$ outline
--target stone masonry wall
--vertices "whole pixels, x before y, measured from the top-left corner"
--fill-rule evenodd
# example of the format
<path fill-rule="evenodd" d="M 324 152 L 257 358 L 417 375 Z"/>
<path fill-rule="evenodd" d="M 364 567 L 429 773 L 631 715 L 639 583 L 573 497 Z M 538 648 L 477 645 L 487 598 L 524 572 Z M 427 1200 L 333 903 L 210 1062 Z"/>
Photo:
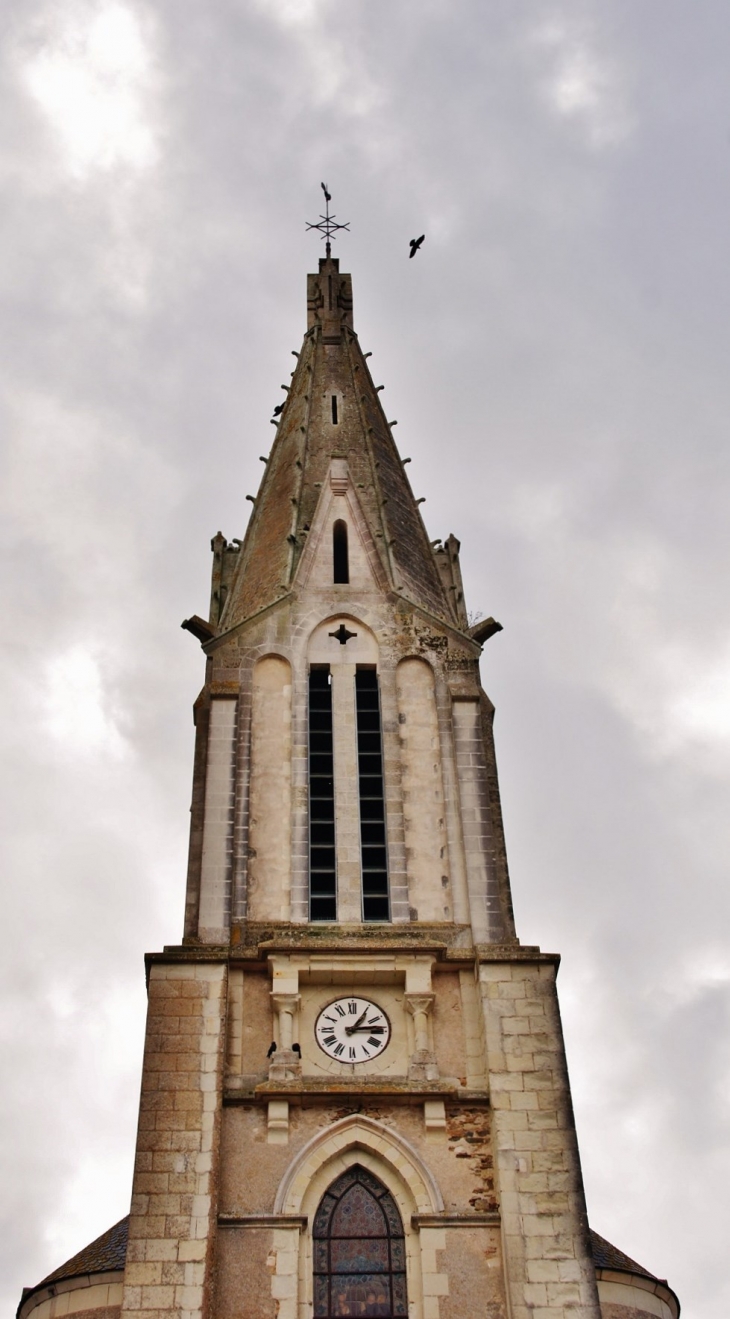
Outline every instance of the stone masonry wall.
<path fill-rule="evenodd" d="M 587 1219 L 555 985 L 555 968 L 552 958 L 531 962 L 484 962 L 479 969 L 492 1109 L 496 1186 L 500 1204 L 511 1319 L 600 1319 L 594 1267 L 588 1242 Z"/>
<path fill-rule="evenodd" d="M 211 1259 L 215 1239 L 225 1007 L 226 969 L 222 964 L 152 965 L 138 1135 L 122 1311 L 126 1319 L 205 1319 L 209 1302 Z"/>

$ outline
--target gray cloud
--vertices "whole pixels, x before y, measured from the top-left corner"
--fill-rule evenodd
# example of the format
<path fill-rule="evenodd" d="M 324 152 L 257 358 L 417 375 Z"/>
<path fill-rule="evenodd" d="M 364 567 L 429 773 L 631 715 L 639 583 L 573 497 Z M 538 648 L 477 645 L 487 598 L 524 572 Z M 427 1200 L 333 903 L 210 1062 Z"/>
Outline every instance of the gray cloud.
<path fill-rule="evenodd" d="M 592 1224 L 677 1287 L 688 1319 L 709 1319 L 727 1308 L 729 1004 L 727 773 L 730 762 L 730 631 L 723 585 L 728 554 L 727 217 L 730 183 L 726 7 L 529 0 L 510 6 L 466 0 L 224 0 L 213 8 L 183 0 L 26 0 L 6 5 L 0 89 L 3 122 L 0 291 L 3 555 L 3 920 L 0 1295 L 9 1315 L 24 1284 L 31 1284 L 127 1210 L 144 1014 L 143 951 L 180 938 L 192 743 L 191 703 L 202 680 L 201 656 L 179 620 L 207 605 L 210 535 L 241 535 L 272 431 L 267 420 L 304 329 L 304 277 L 320 253 L 303 222 L 316 217 L 324 177 L 352 231 L 338 253 L 354 277 L 356 325 L 377 371 L 432 534 L 461 536 L 469 605 L 501 618 L 506 630 L 485 649 L 484 682 L 497 706 L 498 751 L 520 937 L 564 953 L 560 985 Z M 427 231 L 418 261 L 407 262 L 408 238 Z"/>

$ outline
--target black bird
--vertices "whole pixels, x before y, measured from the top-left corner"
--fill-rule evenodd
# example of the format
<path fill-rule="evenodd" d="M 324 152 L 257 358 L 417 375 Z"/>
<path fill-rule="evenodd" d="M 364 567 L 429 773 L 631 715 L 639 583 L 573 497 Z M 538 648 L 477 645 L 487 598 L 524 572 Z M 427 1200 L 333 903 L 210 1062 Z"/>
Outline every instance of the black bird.
<path fill-rule="evenodd" d="M 276 1042 L 272 1042 L 270 1045 L 266 1056 L 270 1059 L 276 1051 L 277 1047 Z"/>
<path fill-rule="evenodd" d="M 301 1048 L 299 1043 L 292 1043 L 292 1051 L 301 1058 Z"/>
<path fill-rule="evenodd" d="M 275 407 L 273 411 L 273 416 L 278 416 L 283 410 L 285 403 L 283 403 Z"/>
<path fill-rule="evenodd" d="M 321 187 L 324 193 L 326 201 L 329 203 L 332 199 L 331 195 L 328 191 L 327 185 L 323 181 Z"/>
<path fill-rule="evenodd" d="M 425 234 L 419 237 L 418 239 L 410 240 L 410 250 L 409 257 L 413 258 L 418 250 L 419 250 L 425 239 Z"/>

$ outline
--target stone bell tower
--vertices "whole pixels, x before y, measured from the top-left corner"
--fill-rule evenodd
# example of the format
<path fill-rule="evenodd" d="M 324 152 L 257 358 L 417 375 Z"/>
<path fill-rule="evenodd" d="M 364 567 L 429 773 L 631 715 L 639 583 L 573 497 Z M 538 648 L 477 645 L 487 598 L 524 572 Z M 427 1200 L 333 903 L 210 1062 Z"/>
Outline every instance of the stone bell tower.
<path fill-rule="evenodd" d="M 329 253 L 307 283 L 307 327 L 243 543 L 214 537 L 210 613 L 185 622 L 206 653 L 205 684 L 195 705 L 196 743 L 184 940 L 148 957 L 149 1006 L 131 1215 L 24 1296 L 18 1313 L 40 1319 L 81 1312 L 107 1319 L 329 1319 L 345 1314 L 401 1319 L 678 1319 L 674 1292 L 588 1228 L 555 984 L 559 958 L 518 942 L 513 920 L 492 733 L 493 708 L 479 681 L 481 646 L 500 626 L 491 619 L 468 626 L 456 538 L 430 543 L 354 328 L 352 283 Z"/>

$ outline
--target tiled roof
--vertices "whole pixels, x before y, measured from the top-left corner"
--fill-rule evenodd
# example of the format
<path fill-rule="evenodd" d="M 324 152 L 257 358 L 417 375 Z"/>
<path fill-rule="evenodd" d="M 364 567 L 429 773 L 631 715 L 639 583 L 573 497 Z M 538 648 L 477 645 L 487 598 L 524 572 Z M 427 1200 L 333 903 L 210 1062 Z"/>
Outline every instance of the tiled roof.
<path fill-rule="evenodd" d="M 596 1268 L 612 1269 L 621 1272 L 629 1272 L 649 1278 L 656 1281 L 655 1276 L 606 1240 L 590 1228 L 590 1239 L 593 1258 Z"/>
<path fill-rule="evenodd" d="M 47 1285 L 52 1282 L 92 1273 L 100 1273 L 124 1269 L 127 1249 L 129 1222 L 129 1216 L 126 1216 L 45 1278 L 38 1284 L 39 1288 Z"/>

